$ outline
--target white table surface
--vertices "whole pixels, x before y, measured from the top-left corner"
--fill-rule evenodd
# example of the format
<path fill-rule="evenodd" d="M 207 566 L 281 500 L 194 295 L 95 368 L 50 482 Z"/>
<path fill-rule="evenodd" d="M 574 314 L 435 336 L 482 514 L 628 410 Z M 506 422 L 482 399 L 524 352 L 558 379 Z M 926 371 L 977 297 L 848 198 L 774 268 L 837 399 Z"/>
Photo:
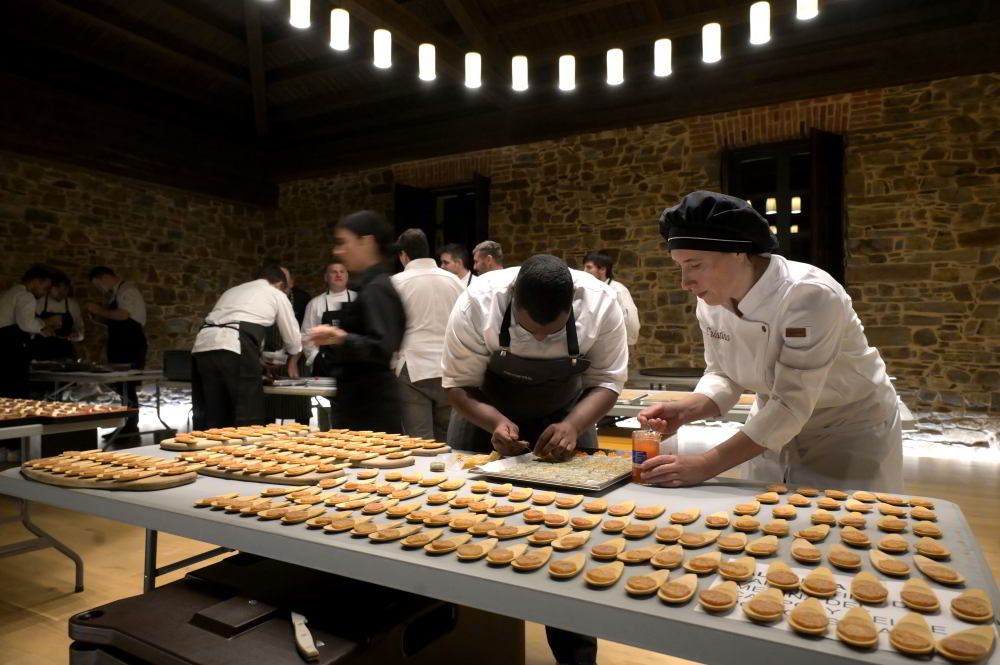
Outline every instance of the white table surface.
<path fill-rule="evenodd" d="M 545 568 L 528 574 L 488 566 L 485 562 L 460 563 L 453 554 L 437 557 L 402 549 L 398 543 L 376 544 L 344 534 L 329 534 L 302 526 L 230 515 L 191 506 L 196 499 L 234 491 L 244 494 L 259 494 L 265 484 L 203 477 L 187 486 L 152 492 L 115 492 L 61 488 L 28 481 L 15 469 L 0 473 L 0 493 L 108 518 L 359 579 L 508 616 L 551 625 L 701 662 L 714 664 L 827 665 L 851 663 L 912 664 L 916 661 L 891 651 L 856 652 L 836 640 L 803 638 L 779 629 L 696 613 L 696 599 L 682 607 L 667 606 L 656 598 L 632 599 L 623 590 L 625 576 L 652 569 L 648 566 L 628 567 L 621 581 L 608 590 L 587 589 L 581 576 L 567 582 L 551 579 Z M 703 516 L 716 511 L 728 510 L 760 491 L 757 486 L 736 482 L 670 490 L 627 484 L 605 494 L 611 503 L 632 499 L 639 505 L 665 504 L 668 512 L 699 506 Z M 988 566 L 959 508 L 951 502 L 935 500 L 945 544 L 954 552 L 950 563 L 968 578 L 967 586 L 988 589 L 999 609 L 1000 598 Z M 791 530 L 807 527 L 810 509 L 800 509 Z M 167 457 L 174 456 L 151 445 L 134 452 Z M 597 531 L 583 550 L 612 536 Z M 787 561 L 791 537 L 781 539 L 781 558 Z M 417 458 L 415 469 L 426 471 L 432 458 Z M 628 545 L 632 548 L 655 542 L 651 536 Z M 838 539 L 832 536 L 818 547 L 823 550 Z M 699 587 L 705 589 L 714 577 L 702 578 Z M 1000 658 L 995 652 L 986 662 L 996 665 Z M 929 662 L 946 663 L 939 655 Z M 872 570 L 865 556 L 864 570 Z M 515 515 L 508 523 L 521 524 Z M 579 506 L 570 513 L 584 514 Z M 570 553 L 553 553 L 555 559 Z M 715 551 L 712 546 L 696 552 Z M 770 514 L 765 505 L 761 516 Z M 462 472 L 448 470 L 453 477 Z"/>

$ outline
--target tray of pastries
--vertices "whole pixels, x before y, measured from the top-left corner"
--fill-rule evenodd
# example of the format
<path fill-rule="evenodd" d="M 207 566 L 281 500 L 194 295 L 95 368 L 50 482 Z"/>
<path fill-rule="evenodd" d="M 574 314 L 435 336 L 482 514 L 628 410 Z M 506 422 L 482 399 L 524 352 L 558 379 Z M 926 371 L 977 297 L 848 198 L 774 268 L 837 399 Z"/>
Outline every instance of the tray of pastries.
<path fill-rule="evenodd" d="M 630 477 L 632 466 L 631 456 L 615 451 L 599 450 L 591 454 L 581 451 L 566 461 L 550 461 L 535 457 L 532 453 L 492 461 L 472 468 L 472 472 L 493 478 L 587 491 L 602 491 Z"/>
<path fill-rule="evenodd" d="M 7 398 L 0 398 L 0 426 L 9 426 L 17 424 L 34 424 L 50 422 L 68 422 L 82 420 L 103 418 L 112 415 L 127 415 L 135 410 L 120 406 L 85 404 L 78 403 Z"/>

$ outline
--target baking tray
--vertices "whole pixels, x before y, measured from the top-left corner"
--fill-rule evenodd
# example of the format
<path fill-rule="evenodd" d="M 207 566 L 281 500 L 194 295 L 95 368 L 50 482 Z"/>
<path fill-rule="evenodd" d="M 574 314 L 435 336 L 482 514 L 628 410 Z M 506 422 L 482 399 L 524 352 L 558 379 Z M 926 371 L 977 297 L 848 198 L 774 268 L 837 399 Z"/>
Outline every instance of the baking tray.
<path fill-rule="evenodd" d="M 518 456 L 505 458 L 470 468 L 469 472 L 514 483 L 535 485 L 587 492 L 601 492 L 631 478 L 631 468 L 603 482 L 583 483 L 541 479 L 528 479 L 507 473 L 510 468 L 523 464 L 535 458 L 531 452 Z M 609 451 L 616 456 L 625 456 L 615 451 Z"/>

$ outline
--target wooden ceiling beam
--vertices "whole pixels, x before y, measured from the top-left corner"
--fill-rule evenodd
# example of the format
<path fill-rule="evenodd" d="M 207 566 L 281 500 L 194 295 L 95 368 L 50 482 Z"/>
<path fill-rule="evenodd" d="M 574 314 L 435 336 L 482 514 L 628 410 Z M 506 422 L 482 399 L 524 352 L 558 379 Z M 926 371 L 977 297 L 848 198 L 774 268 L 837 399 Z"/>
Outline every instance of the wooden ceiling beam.
<path fill-rule="evenodd" d="M 245 24 L 246 44 L 251 86 L 255 128 L 257 138 L 264 138 L 268 133 L 266 82 L 263 61 L 262 37 L 260 15 L 260 10 L 256 0 L 244 0 Z"/>
<path fill-rule="evenodd" d="M 495 64 L 499 62 L 510 62 L 512 56 L 510 52 L 494 32 L 476 0 L 444 0 L 445 6 L 473 47 L 483 55 L 483 63 L 497 81 L 504 81 L 505 73 Z"/>
<path fill-rule="evenodd" d="M 425 42 L 433 43 L 436 48 L 436 65 L 438 70 L 460 84 L 464 82 L 464 51 L 432 26 L 394 0 L 338 0 L 339 5 L 351 12 L 352 18 L 356 18 L 372 28 L 384 28 L 392 31 L 394 44 L 398 44 L 414 55 L 418 54 L 419 44 Z M 479 92 L 485 98 L 500 108 L 507 108 L 510 103 L 506 97 L 485 85 Z"/>
<path fill-rule="evenodd" d="M 510 20 L 498 20 L 493 22 L 496 31 L 502 33 L 509 32 L 551 23 L 617 6 L 634 2 L 634 0 L 563 0 L 558 6 L 550 9 L 539 9 L 543 7 L 557 3 L 548 3 L 535 5 L 531 11 L 523 16 L 514 18 Z"/>

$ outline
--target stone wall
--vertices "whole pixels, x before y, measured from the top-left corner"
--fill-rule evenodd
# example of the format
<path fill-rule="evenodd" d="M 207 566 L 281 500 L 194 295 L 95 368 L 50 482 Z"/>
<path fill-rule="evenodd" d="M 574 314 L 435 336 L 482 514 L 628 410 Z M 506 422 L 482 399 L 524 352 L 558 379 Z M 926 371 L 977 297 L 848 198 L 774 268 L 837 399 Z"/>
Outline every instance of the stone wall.
<path fill-rule="evenodd" d="M 93 265 L 106 264 L 124 278 L 136 282 L 146 299 L 148 310 L 147 335 L 150 341 L 149 366 L 159 367 L 164 349 L 189 349 L 198 326 L 223 289 L 250 278 L 264 252 L 266 222 L 274 213 L 238 204 L 86 170 L 0 153 L 0 234 L 4 247 L 0 257 L 0 284 L 6 290 L 32 262 L 42 262 L 65 271 L 72 279 L 81 305 L 100 296 L 87 282 L 87 273 Z M 103 357 L 105 327 L 87 320 L 86 339 L 80 349 L 90 360 Z"/>
<path fill-rule="evenodd" d="M 871 342 L 880 348 L 900 388 L 915 405 L 1000 410 L 1000 177 L 997 167 L 1000 136 L 996 103 L 1000 76 L 980 75 L 887 88 L 577 136 L 290 183 L 282 186 L 280 207 L 281 247 L 288 247 L 289 260 L 311 288 L 321 288 L 317 274 L 331 251 L 331 226 L 341 214 L 365 207 L 391 212 L 393 183 L 427 187 L 470 181 L 474 170 L 491 178 L 490 235 L 503 244 L 512 264 L 538 252 L 551 252 L 578 266 L 585 251 L 610 247 L 617 255 L 616 273 L 633 292 L 643 323 L 637 361 L 640 366 L 701 364 L 702 345 L 693 317 L 694 298 L 679 288 L 679 272 L 671 264 L 653 223 L 659 211 L 693 189 L 718 187 L 722 149 L 795 139 L 816 128 L 847 136 L 845 185 L 848 221 L 848 283 Z"/>

